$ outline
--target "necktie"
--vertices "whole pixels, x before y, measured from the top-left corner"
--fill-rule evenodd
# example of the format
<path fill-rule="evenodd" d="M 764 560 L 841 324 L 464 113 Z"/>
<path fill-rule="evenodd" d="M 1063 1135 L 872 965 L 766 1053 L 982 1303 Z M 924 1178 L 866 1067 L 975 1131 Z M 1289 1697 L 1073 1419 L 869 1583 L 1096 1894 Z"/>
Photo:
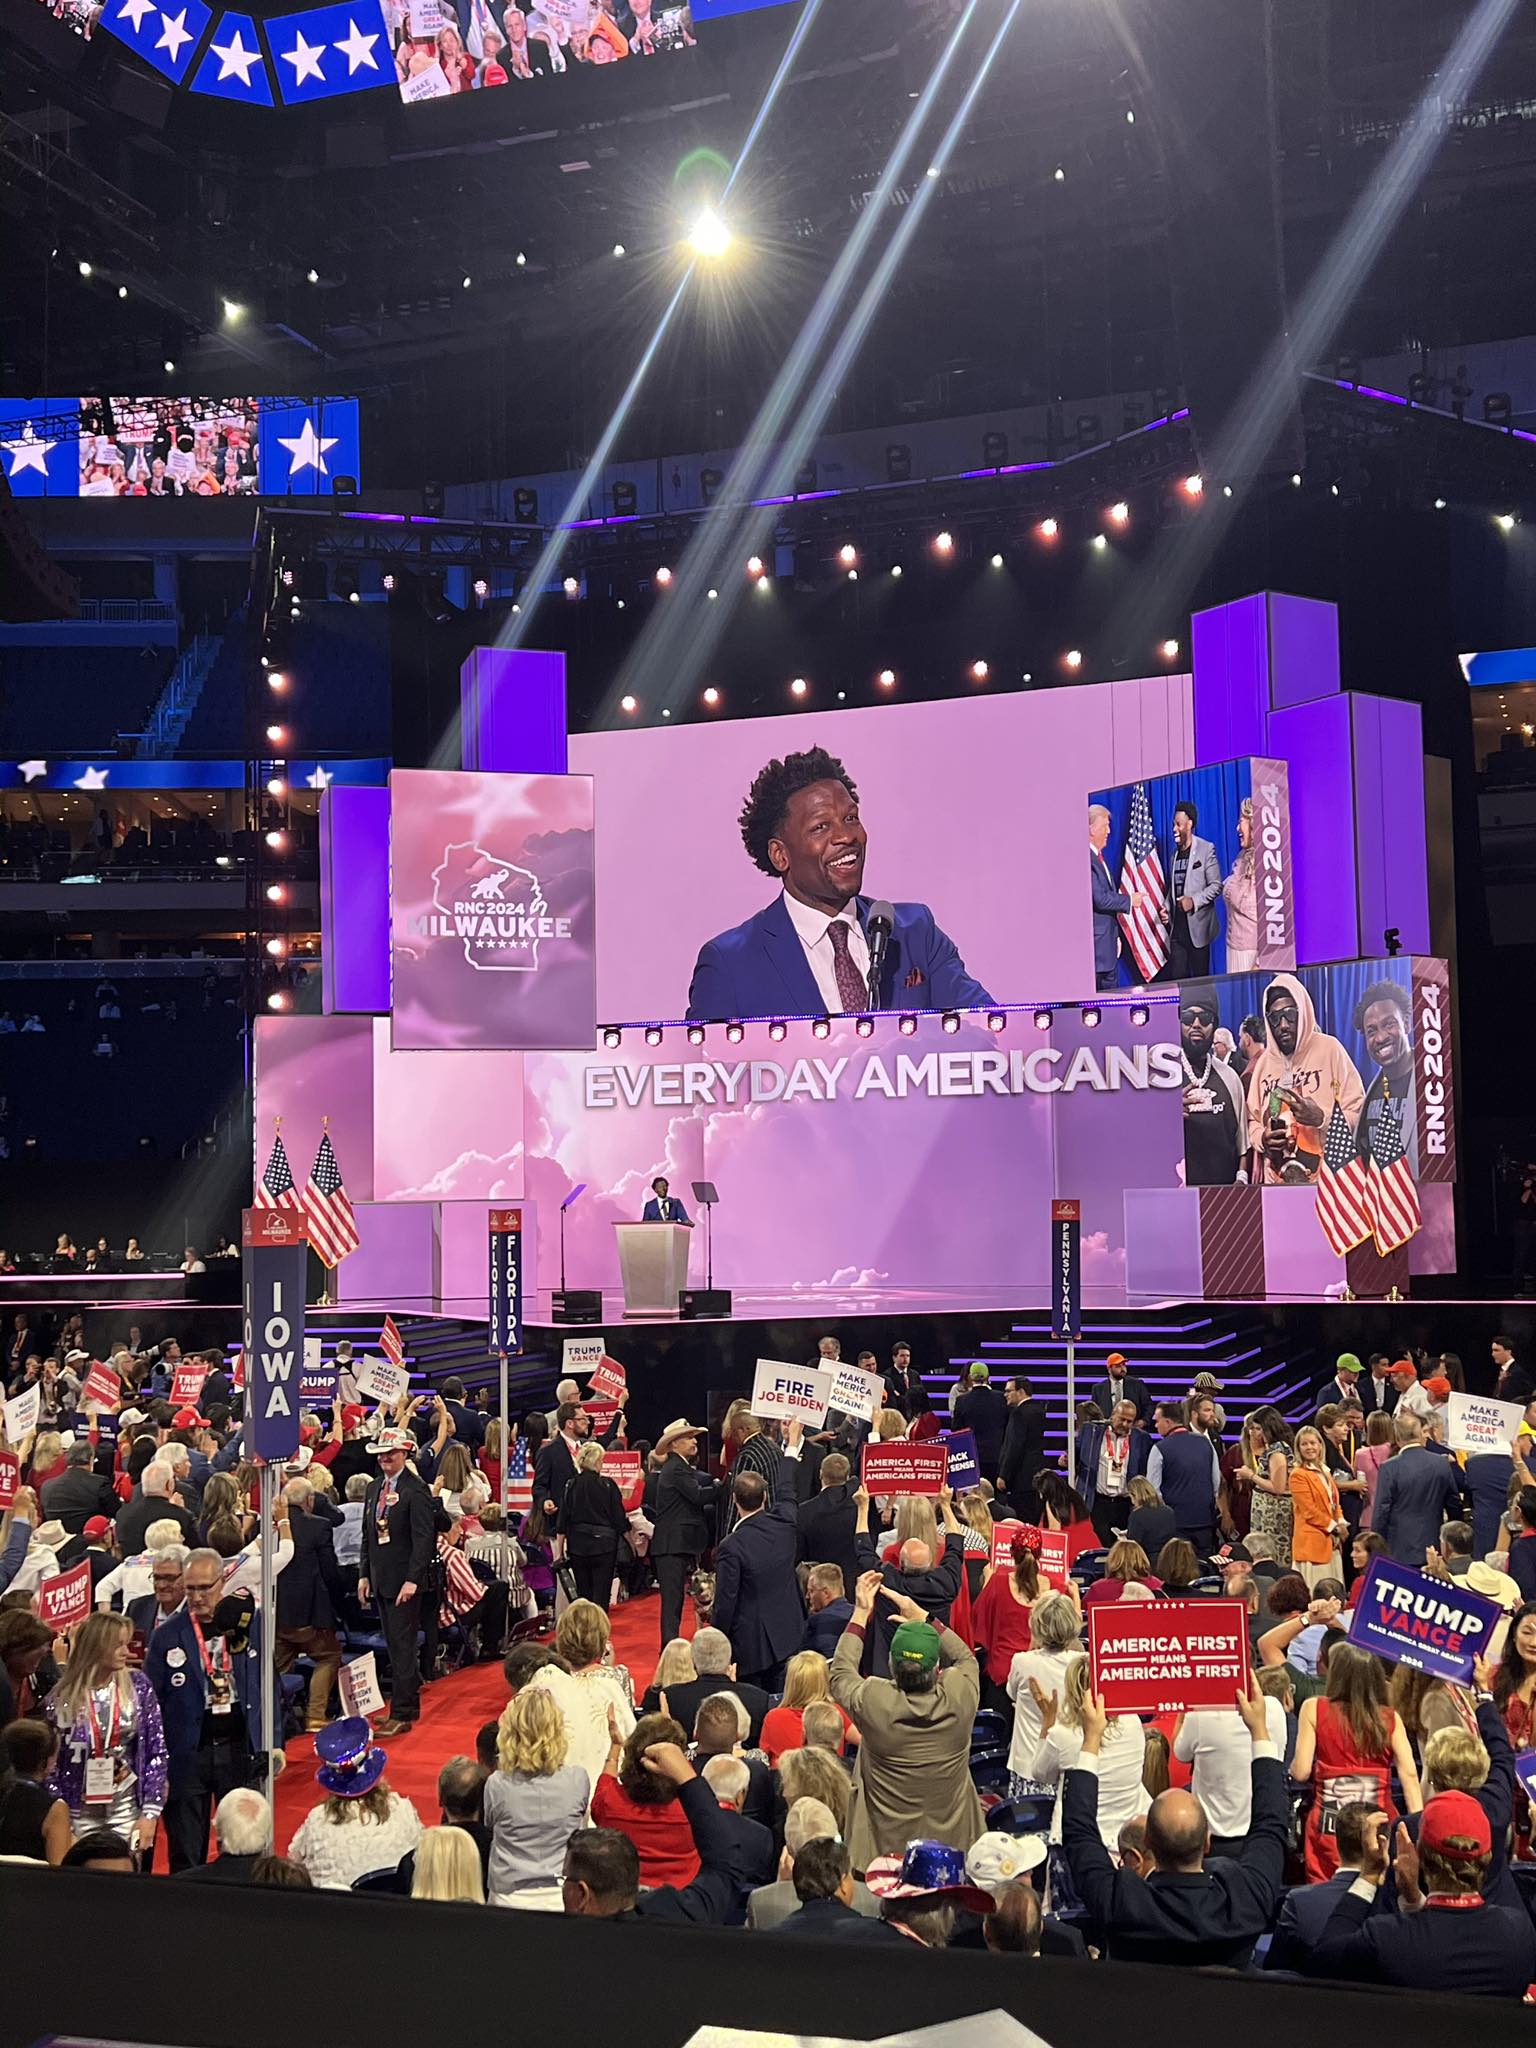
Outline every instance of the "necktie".
<path fill-rule="evenodd" d="M 835 975 L 841 1007 L 846 1012 L 862 1012 L 870 1007 L 867 983 L 852 960 L 849 948 L 849 926 L 847 920 L 839 919 L 829 923 L 829 937 L 833 948 Z"/>

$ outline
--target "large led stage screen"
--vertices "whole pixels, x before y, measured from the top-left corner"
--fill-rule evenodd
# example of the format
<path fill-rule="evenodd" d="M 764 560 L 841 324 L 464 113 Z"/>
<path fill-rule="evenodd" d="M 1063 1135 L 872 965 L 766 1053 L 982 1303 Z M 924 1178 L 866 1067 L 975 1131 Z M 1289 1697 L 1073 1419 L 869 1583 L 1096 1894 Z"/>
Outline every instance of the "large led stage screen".
<path fill-rule="evenodd" d="M 879 1007 L 916 1010 L 1085 997 L 1095 989 L 1086 816 L 1088 792 L 1185 769 L 1195 759 L 1190 678 L 1163 677 L 954 701 L 883 705 L 742 721 L 571 735 L 570 766 L 598 781 L 598 1013 L 604 1021 L 816 1014 L 854 1004 L 828 1001 L 840 985 L 829 916 L 793 922 L 783 892 L 785 866 L 814 901 L 855 903 L 862 927 L 872 902 L 885 897 L 897 908 Z M 821 777 L 782 808 L 775 800 L 776 763 L 815 748 L 828 754 Z M 845 942 L 856 969 L 868 965 L 862 933 Z"/>

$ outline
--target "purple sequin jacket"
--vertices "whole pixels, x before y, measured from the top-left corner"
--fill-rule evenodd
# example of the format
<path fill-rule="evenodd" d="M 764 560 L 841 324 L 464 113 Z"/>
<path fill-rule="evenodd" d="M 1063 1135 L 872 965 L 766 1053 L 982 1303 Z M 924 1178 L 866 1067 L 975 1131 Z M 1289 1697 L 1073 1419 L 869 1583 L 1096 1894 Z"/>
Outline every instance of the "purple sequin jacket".
<path fill-rule="evenodd" d="M 158 1701 L 149 1680 L 141 1670 L 129 1673 L 137 1708 L 136 1728 L 127 1748 L 128 1761 L 137 1774 L 137 1805 L 140 1815 L 157 1815 L 164 1809 L 167 1793 L 168 1758 Z M 57 1763 L 46 1781 L 46 1788 L 53 1796 L 63 1799 L 73 1815 L 80 1812 L 84 1803 L 84 1763 L 90 1747 L 88 1722 L 83 1712 L 72 1728 L 59 1728 L 61 1743 Z M 56 1726 L 55 1695 L 51 1695 L 43 1710 Z"/>

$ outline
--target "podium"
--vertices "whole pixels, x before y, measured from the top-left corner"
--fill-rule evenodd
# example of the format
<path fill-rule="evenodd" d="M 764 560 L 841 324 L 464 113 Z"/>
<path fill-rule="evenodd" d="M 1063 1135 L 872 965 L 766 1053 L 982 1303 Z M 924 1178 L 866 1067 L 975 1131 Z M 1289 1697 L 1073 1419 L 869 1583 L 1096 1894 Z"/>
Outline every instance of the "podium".
<path fill-rule="evenodd" d="M 620 1222 L 614 1225 L 626 1315 L 678 1316 L 681 1293 L 687 1285 L 692 1226 L 669 1223 Z"/>

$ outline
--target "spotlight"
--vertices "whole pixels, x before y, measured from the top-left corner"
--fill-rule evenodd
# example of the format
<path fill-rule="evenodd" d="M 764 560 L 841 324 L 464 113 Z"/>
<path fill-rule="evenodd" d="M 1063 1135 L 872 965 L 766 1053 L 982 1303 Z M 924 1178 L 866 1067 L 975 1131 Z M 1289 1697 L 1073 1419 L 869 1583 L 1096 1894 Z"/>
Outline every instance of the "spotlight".
<path fill-rule="evenodd" d="M 1007 1021 L 1006 1013 L 998 1010 L 989 1011 L 986 1018 L 986 1026 L 989 1031 L 999 1033 L 1006 1029 Z"/>
<path fill-rule="evenodd" d="M 791 695 L 797 698 L 802 698 L 807 694 L 808 685 L 804 677 L 795 677 L 789 685 Z"/>
<path fill-rule="evenodd" d="M 706 687 L 702 694 L 702 700 L 707 707 L 714 708 L 720 703 L 720 690 L 715 686 L 711 685 Z"/>
<path fill-rule="evenodd" d="M 831 1030 L 830 1020 L 825 1017 L 814 1019 L 811 1027 L 812 1037 L 823 1040 L 830 1036 Z"/>
<path fill-rule="evenodd" d="M 266 787 L 267 792 L 271 797 L 282 799 L 287 793 L 287 782 L 281 775 L 274 775 L 267 780 Z"/>
<path fill-rule="evenodd" d="M 850 567 L 857 563 L 857 548 L 851 543 L 846 543 L 838 550 L 838 559 L 843 566 Z"/>
<path fill-rule="evenodd" d="M 280 904 L 286 901 L 287 893 L 285 885 L 278 883 L 272 883 L 267 886 L 265 894 L 268 901 L 275 904 Z"/>
<path fill-rule="evenodd" d="M 646 1027 L 644 1033 L 644 1041 L 647 1046 L 654 1047 L 660 1045 L 663 1041 L 663 1031 L 659 1025 L 652 1024 Z"/>
<path fill-rule="evenodd" d="M 741 1043 L 744 1037 L 744 1026 L 738 1021 L 733 1021 L 727 1024 L 725 1035 L 728 1043 L 737 1044 Z"/>
<path fill-rule="evenodd" d="M 237 324 L 243 319 L 245 312 L 244 306 L 226 297 L 221 300 L 223 319 L 230 324 Z"/>
<path fill-rule="evenodd" d="M 782 1042 L 786 1037 L 787 1027 L 783 1021 L 775 1020 L 768 1025 L 768 1036 L 771 1042 Z"/>
<path fill-rule="evenodd" d="M 672 716 L 670 707 L 662 707 L 661 715 L 664 720 L 668 719 Z"/>
<path fill-rule="evenodd" d="M 1171 660 L 1178 658 L 1180 650 L 1180 642 L 1176 639 L 1170 638 L 1163 641 L 1160 646 L 1160 653 L 1164 659 Z"/>
<path fill-rule="evenodd" d="M 705 1030 L 702 1024 L 695 1023 L 688 1026 L 687 1031 L 687 1039 L 689 1044 L 696 1047 L 704 1045 L 705 1039 Z"/>
<path fill-rule="evenodd" d="M 1150 1013 L 1146 1005 L 1139 1004 L 1131 1007 L 1129 1014 L 1129 1022 L 1136 1027 L 1145 1027 L 1149 1021 Z"/>
<path fill-rule="evenodd" d="M 855 1027 L 856 1034 L 861 1037 L 869 1037 L 873 1035 L 875 1026 L 873 1016 L 861 1016 L 856 1020 Z"/>
<path fill-rule="evenodd" d="M 293 587 L 295 580 L 294 570 L 285 567 L 282 573 L 282 581 L 285 587 Z"/>
<path fill-rule="evenodd" d="M 670 567 L 662 565 L 655 572 L 655 581 L 658 586 L 664 588 L 669 587 L 673 579 L 673 573 Z"/>
<path fill-rule="evenodd" d="M 761 578 L 764 574 L 764 564 L 761 557 L 755 554 L 747 560 L 746 568 L 748 575 L 755 578 Z"/>
<path fill-rule="evenodd" d="M 977 682 L 983 682 L 987 679 L 990 672 L 988 663 L 983 659 L 978 659 L 971 664 L 969 672 L 972 679 Z"/>
<path fill-rule="evenodd" d="M 274 829 L 268 831 L 265 835 L 265 842 L 268 848 L 274 851 L 281 851 L 285 849 L 287 844 L 287 836 L 282 830 Z"/>
<path fill-rule="evenodd" d="M 994 570 L 1001 569 L 1004 565 L 1004 558 L 1001 553 L 994 553 L 990 559 L 990 565 Z"/>
<path fill-rule="evenodd" d="M 286 746 L 288 736 L 286 728 L 280 724 L 271 724 L 266 729 L 266 737 L 269 743 L 275 746 L 282 747 Z"/>
<path fill-rule="evenodd" d="M 1514 514 L 1504 513 L 1495 516 L 1495 523 L 1502 532 L 1507 533 L 1511 532 L 1516 524 L 1516 518 Z"/>
<path fill-rule="evenodd" d="M 473 593 L 476 598 L 483 601 L 489 595 L 489 586 L 487 580 L 483 578 L 477 578 L 473 585 Z"/>
<path fill-rule="evenodd" d="M 771 594 L 772 588 L 772 581 L 765 575 L 756 580 L 753 587 L 761 594 Z"/>
<path fill-rule="evenodd" d="M 941 1018 L 941 1026 L 944 1032 L 951 1034 L 957 1033 L 960 1029 L 961 1019 L 957 1011 L 946 1011 Z"/>
<path fill-rule="evenodd" d="M 317 285 L 320 280 L 320 273 L 312 267 L 306 272 L 307 282 L 313 285 Z"/>
<path fill-rule="evenodd" d="M 78 264 L 78 274 L 84 279 L 89 279 L 93 274 L 93 266 L 88 260 L 81 260 Z"/>
<path fill-rule="evenodd" d="M 567 576 L 563 581 L 563 590 L 568 599 L 575 599 L 579 594 L 580 586 L 579 579 L 574 576 Z"/>
<path fill-rule="evenodd" d="M 276 958 L 283 957 L 287 951 L 287 941 L 280 936 L 268 939 L 265 949 L 269 956 Z"/>
<path fill-rule="evenodd" d="M 687 237 L 688 245 L 694 255 L 706 259 L 716 259 L 726 254 L 732 246 L 733 238 L 730 228 L 712 208 L 705 208 L 696 218 Z"/>
<path fill-rule="evenodd" d="M 1039 1008 L 1034 1011 L 1032 1021 L 1037 1030 L 1045 1031 L 1050 1029 L 1053 1021 L 1052 1012 L 1045 1008 Z"/>
<path fill-rule="evenodd" d="M 880 671 L 877 679 L 881 687 L 889 689 L 894 687 L 897 680 L 896 673 L 888 667 Z"/>
<path fill-rule="evenodd" d="M 360 604 L 361 600 L 359 591 L 355 589 L 348 593 L 348 601 L 353 604 Z"/>
<path fill-rule="evenodd" d="M 1222 494 L 1224 498 L 1231 499 L 1233 496 L 1233 487 L 1229 484 L 1222 486 Z"/>
<path fill-rule="evenodd" d="M 604 1047 L 611 1050 L 620 1048 L 622 1041 L 622 1032 L 614 1027 L 606 1027 L 601 1035 Z"/>
<path fill-rule="evenodd" d="M 520 250 L 516 255 L 515 260 L 516 267 L 521 268 L 526 267 L 528 259 L 525 252 Z"/>
<path fill-rule="evenodd" d="M 1101 532 L 1091 536 L 1091 546 L 1097 551 L 1103 551 L 1107 546 L 1107 537 Z"/>
<path fill-rule="evenodd" d="M 1442 497 L 1437 497 L 1434 501 L 1434 509 L 1438 511 L 1443 511 L 1446 507 L 1447 501 Z"/>
<path fill-rule="evenodd" d="M 1298 472 L 1293 472 L 1290 479 L 1292 486 L 1299 488 L 1302 486 L 1303 480 L 1302 474 Z"/>
<path fill-rule="evenodd" d="M 1189 498 L 1198 498 L 1204 490 L 1203 479 L 1197 472 L 1184 477 L 1181 488 Z"/>
<path fill-rule="evenodd" d="M 1040 521 L 1036 529 L 1037 536 L 1047 543 L 1055 541 L 1059 535 L 1059 522 L 1053 517 L 1048 517 Z"/>
<path fill-rule="evenodd" d="M 638 700 L 631 694 L 625 694 L 620 701 L 620 709 L 628 714 L 633 714 L 638 708 Z"/>
<path fill-rule="evenodd" d="M 1084 1007 L 1081 1012 L 1082 1022 L 1086 1028 L 1097 1028 L 1102 1020 L 1102 1011 L 1096 1006 Z"/>
<path fill-rule="evenodd" d="M 266 1005 L 269 1010 L 279 1012 L 288 1009 L 290 1005 L 290 998 L 285 991 L 278 989 L 271 992 L 266 999 Z"/>
<path fill-rule="evenodd" d="M 1053 181 L 1059 183 L 1065 182 L 1066 173 L 1063 166 L 1058 165 L 1053 172 Z"/>
<path fill-rule="evenodd" d="M 717 601 L 719 594 L 718 589 L 711 587 L 706 593 L 708 601 Z"/>
<path fill-rule="evenodd" d="M 168 375 L 174 373 L 176 368 L 174 360 L 170 359 L 166 359 L 163 364 L 163 372 Z"/>
<path fill-rule="evenodd" d="M 903 1035 L 914 1035 L 918 1028 L 918 1017 L 912 1013 L 904 1013 L 899 1017 L 898 1030 Z"/>
<path fill-rule="evenodd" d="M 117 295 L 120 300 L 126 300 L 128 296 L 128 291 L 126 285 L 120 285 L 117 289 Z"/>
<path fill-rule="evenodd" d="M 893 579 L 900 579 L 903 573 L 902 564 L 896 563 L 891 566 L 890 574 Z"/>
<path fill-rule="evenodd" d="M 1081 667 L 1084 657 L 1079 649 L 1068 649 L 1062 657 L 1065 666 L 1075 671 Z"/>
<path fill-rule="evenodd" d="M 932 544 L 935 553 L 945 557 L 952 554 L 955 545 L 952 533 L 948 529 L 940 531 L 935 537 Z"/>
<path fill-rule="evenodd" d="M 626 253 L 626 246 L 621 242 L 616 242 L 613 246 L 612 253 L 615 258 L 623 258 Z"/>

